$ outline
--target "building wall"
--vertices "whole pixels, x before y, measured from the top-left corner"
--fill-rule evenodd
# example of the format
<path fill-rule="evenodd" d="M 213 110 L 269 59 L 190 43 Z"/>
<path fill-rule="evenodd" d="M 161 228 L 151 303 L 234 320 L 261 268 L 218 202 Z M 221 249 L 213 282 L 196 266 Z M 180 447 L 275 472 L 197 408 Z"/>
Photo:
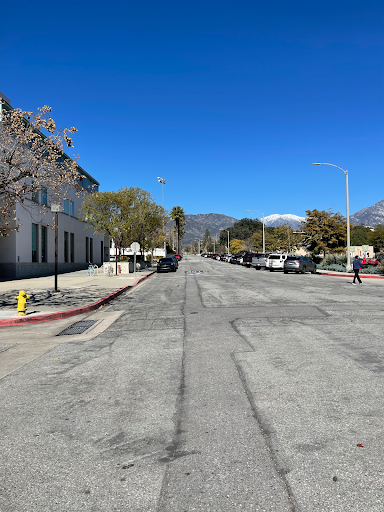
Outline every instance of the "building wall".
<path fill-rule="evenodd" d="M 11 231 L 9 237 L 0 237 L 0 278 L 13 279 L 54 274 L 55 250 L 55 231 L 54 227 L 55 215 L 48 206 L 37 205 L 31 201 L 27 200 L 24 207 L 18 203 L 15 213 L 20 220 L 19 232 Z M 58 269 L 60 273 L 86 269 L 89 262 L 100 265 L 105 261 L 109 261 L 109 236 L 96 236 L 91 228 L 86 228 L 86 224 L 78 219 L 78 212 L 81 205 L 81 198 L 73 197 L 74 206 L 72 213 L 68 208 L 68 214 L 62 212 L 58 213 Z M 34 258 L 38 261 L 33 261 L 32 252 L 32 224 L 37 225 L 36 254 Z M 45 261 L 43 261 L 42 238 L 42 227 L 46 228 Z M 67 235 L 67 261 L 65 261 L 64 246 L 64 231 Z M 71 233 L 73 237 L 73 261 L 71 261 Z M 91 259 L 91 243 L 93 247 L 93 256 Z M 88 245 L 88 252 L 85 246 Z"/>

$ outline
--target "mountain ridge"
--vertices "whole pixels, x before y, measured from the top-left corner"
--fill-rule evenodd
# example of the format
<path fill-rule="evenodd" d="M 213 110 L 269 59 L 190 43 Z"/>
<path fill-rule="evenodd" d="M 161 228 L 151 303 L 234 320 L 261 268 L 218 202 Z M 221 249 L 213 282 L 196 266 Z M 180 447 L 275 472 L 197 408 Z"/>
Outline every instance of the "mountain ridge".
<path fill-rule="evenodd" d="M 374 227 L 378 224 L 384 224 L 384 200 L 381 200 L 373 205 L 362 209 L 350 216 L 350 222 L 356 225 L 362 224 L 368 227 Z"/>

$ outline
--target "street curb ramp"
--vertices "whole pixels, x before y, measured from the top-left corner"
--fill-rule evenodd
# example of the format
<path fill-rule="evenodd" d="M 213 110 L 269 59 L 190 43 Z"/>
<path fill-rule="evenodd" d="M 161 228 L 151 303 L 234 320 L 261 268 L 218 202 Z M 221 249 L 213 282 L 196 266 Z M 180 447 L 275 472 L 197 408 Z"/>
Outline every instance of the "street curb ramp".
<path fill-rule="evenodd" d="M 0 328 L 12 326 L 47 322 L 50 321 L 63 319 L 91 312 L 96 310 L 108 303 L 128 290 L 134 287 L 155 273 L 156 272 L 151 272 L 135 281 L 132 285 L 128 285 L 121 288 L 92 304 L 69 310 L 41 315 L 20 317 L 0 320 Z"/>

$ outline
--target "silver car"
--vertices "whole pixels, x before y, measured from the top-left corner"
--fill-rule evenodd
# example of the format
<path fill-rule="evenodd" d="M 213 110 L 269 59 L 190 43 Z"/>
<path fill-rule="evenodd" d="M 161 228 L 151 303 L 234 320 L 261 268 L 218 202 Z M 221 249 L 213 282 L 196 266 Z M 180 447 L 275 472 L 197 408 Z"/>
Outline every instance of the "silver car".
<path fill-rule="evenodd" d="M 291 271 L 291 272 L 300 273 L 304 274 L 306 272 L 310 272 L 315 275 L 316 271 L 316 264 L 309 258 L 305 256 L 288 256 L 284 262 L 284 267 L 283 269 L 285 274 Z"/>

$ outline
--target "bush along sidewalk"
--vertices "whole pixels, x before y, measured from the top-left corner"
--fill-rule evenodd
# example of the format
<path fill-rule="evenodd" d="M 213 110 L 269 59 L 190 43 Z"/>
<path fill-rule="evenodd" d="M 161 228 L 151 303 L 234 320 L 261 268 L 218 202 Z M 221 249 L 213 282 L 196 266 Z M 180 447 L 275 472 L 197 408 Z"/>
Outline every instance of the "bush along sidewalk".
<path fill-rule="evenodd" d="M 346 272 L 346 265 L 334 263 L 335 264 L 318 264 L 317 267 L 320 270 L 328 270 L 336 272 Z M 384 265 L 382 264 L 376 267 L 370 266 L 366 268 L 360 270 L 360 274 L 373 274 L 384 275 Z"/>

